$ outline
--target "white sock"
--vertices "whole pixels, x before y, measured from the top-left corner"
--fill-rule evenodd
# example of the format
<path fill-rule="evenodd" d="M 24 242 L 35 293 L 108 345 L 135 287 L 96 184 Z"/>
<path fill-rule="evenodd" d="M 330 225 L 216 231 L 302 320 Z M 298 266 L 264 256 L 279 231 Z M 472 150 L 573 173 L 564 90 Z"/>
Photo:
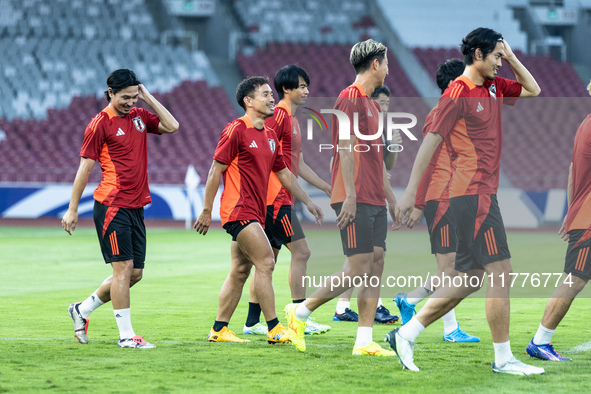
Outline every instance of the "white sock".
<path fill-rule="evenodd" d="M 415 342 L 415 341 L 418 336 L 425 328 L 418 320 L 415 315 L 410 321 L 400 328 L 398 332 L 401 337 L 406 340 L 411 342 Z"/>
<path fill-rule="evenodd" d="M 419 287 L 407 294 L 407 302 L 412 305 L 416 305 L 423 300 L 432 294 L 433 292 L 430 285 L 430 280 L 428 280 L 422 285 L 424 286 Z"/>
<path fill-rule="evenodd" d="M 381 298 L 378 298 L 377 308 L 378 308 L 383 305 L 382 300 Z"/>
<path fill-rule="evenodd" d="M 458 324 L 455 316 L 455 312 L 453 308 L 449 312 L 442 316 L 442 320 L 444 325 L 444 331 L 445 335 L 448 335 L 458 328 Z"/>
<path fill-rule="evenodd" d="M 297 320 L 303 321 L 307 321 L 307 320 L 310 316 L 312 312 L 312 311 L 307 308 L 304 301 L 296 307 L 295 312 L 295 316 Z"/>
<path fill-rule="evenodd" d="M 123 309 L 113 310 L 115 317 L 119 330 L 119 335 L 120 339 L 131 338 L 135 336 L 131 323 L 130 318 L 130 308 Z"/>
<path fill-rule="evenodd" d="M 369 345 L 373 342 L 372 331 L 372 327 L 363 327 L 359 326 L 357 331 L 357 335 L 355 345 L 357 347 L 365 347 Z"/>
<path fill-rule="evenodd" d="M 495 354 L 495 364 L 497 367 L 501 367 L 505 365 L 513 356 L 510 346 L 510 341 L 502 343 L 493 343 Z"/>
<path fill-rule="evenodd" d="M 96 291 L 93 293 L 79 305 L 79 310 L 82 316 L 82 317 L 86 318 L 96 309 L 104 304 L 97 295 Z"/>
<path fill-rule="evenodd" d="M 341 300 L 337 301 L 336 312 L 338 314 L 340 314 L 345 313 L 345 309 L 350 308 L 350 301 L 339 301 Z"/>
<path fill-rule="evenodd" d="M 541 323 L 533 339 L 533 343 L 537 345 L 546 345 L 550 343 L 555 330 L 552 330 L 545 328 Z"/>

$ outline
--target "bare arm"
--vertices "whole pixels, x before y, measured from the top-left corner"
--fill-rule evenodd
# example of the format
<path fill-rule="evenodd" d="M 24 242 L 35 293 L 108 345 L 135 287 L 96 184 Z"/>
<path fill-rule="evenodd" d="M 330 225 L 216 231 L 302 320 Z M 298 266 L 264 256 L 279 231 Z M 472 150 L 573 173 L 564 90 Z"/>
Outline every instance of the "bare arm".
<path fill-rule="evenodd" d="M 403 196 L 396 206 L 396 220 L 397 224 L 402 225 L 403 220 L 411 208 L 414 207 L 416 194 L 419 182 L 429 163 L 437 147 L 444 139 L 439 134 L 433 133 L 428 133 L 420 147 L 414 162 L 408 185 Z"/>
<path fill-rule="evenodd" d="M 303 179 L 317 188 L 323 191 L 330 197 L 331 195 L 331 189 L 330 185 L 320 178 L 305 162 L 302 153 L 300 153 L 299 162 L 299 174 Z"/>
<path fill-rule="evenodd" d="M 569 168 L 569 170 L 567 190 L 567 202 L 569 209 L 572 201 L 573 188 L 572 177 L 572 162 Z M 561 226 L 558 233 L 564 241 L 567 241 L 569 238 L 566 227 L 566 217 L 565 217 Z"/>
<path fill-rule="evenodd" d="M 179 123 L 166 108 L 153 97 L 144 86 L 143 84 L 138 85 L 139 89 L 139 99 L 143 101 L 151 107 L 159 117 L 160 121 L 158 128 L 158 132 L 164 134 L 169 134 L 173 133 L 177 131 L 179 127 Z"/>
<path fill-rule="evenodd" d="M 228 165 L 222 163 L 215 160 L 213 160 L 212 165 L 208 174 L 204 195 L 204 207 L 193 227 L 199 234 L 205 235 L 208 231 L 211 221 L 212 210 L 215 197 L 219 188 L 220 178 L 221 174 L 227 169 Z"/>
<path fill-rule="evenodd" d="M 516 77 L 516 79 L 522 86 L 520 97 L 533 97 L 537 96 L 541 93 L 541 89 L 532 75 L 519 60 L 512 51 L 508 43 L 504 39 L 503 41 L 504 50 L 505 54 L 502 58 L 510 65 Z"/>
<path fill-rule="evenodd" d="M 284 169 L 275 173 L 280 182 L 285 189 L 290 193 L 305 204 L 309 211 L 309 212 L 313 214 L 318 224 L 321 224 L 323 219 L 323 214 L 320 208 L 314 204 L 310 198 L 307 194 L 302 188 L 288 168 L 284 168 Z"/>
<path fill-rule="evenodd" d="M 355 219 L 356 211 L 356 192 L 354 179 L 355 163 L 354 155 L 352 151 L 352 144 L 351 139 L 340 139 L 338 143 L 338 151 L 341 169 L 346 196 L 342 206 L 341 211 L 336 220 L 338 227 L 342 229 Z"/>
<path fill-rule="evenodd" d="M 383 164 L 383 181 L 385 196 L 388 206 L 388 210 L 394 222 L 393 225 L 393 230 L 397 230 L 401 227 L 396 224 L 395 215 L 396 199 L 391 187 L 389 180 L 386 164 Z"/>
<path fill-rule="evenodd" d="M 72 190 L 71 198 L 68 210 L 64 215 L 61 222 L 63 229 L 71 235 L 71 232 L 75 230 L 78 219 L 78 207 L 83 192 L 87 184 L 89 176 L 95 163 L 95 160 L 83 157 L 81 157 L 80 165 L 75 178 Z"/>

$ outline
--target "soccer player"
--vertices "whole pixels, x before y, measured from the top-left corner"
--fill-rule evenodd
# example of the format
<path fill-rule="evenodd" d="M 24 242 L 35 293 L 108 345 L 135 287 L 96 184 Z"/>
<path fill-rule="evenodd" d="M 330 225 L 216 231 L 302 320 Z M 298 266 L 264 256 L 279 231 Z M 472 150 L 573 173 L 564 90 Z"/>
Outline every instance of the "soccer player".
<path fill-rule="evenodd" d="M 276 134 L 273 130 L 264 125 L 265 119 L 273 115 L 274 103 L 273 94 L 266 77 L 251 77 L 244 80 L 237 86 L 236 99 L 240 106 L 245 109 L 245 115 L 228 124 L 222 132 L 209 173 L 205 189 L 203 210 L 194 225 L 194 229 L 205 236 L 211 223 L 211 213 L 215 196 L 219 186 L 220 176 L 224 177 L 224 189 L 221 199 L 220 213 L 223 227 L 232 236 L 230 272 L 220 291 L 218 311 L 215 322 L 208 336 L 210 342 L 250 342 L 239 338 L 227 327 L 241 296 L 244 284 L 254 264 L 254 289 L 267 323 L 267 339 L 270 344 L 290 342 L 288 330 L 280 324 L 276 314 L 272 277 L 275 261 L 273 252 L 263 228 L 265 222 L 267 189 L 271 172 L 275 172 L 283 187 L 306 205 L 319 223 L 322 219 L 322 213 L 296 181 L 292 181 L 292 174 L 286 167 Z"/>
<path fill-rule="evenodd" d="M 533 77 L 517 58 L 500 34 L 488 28 L 477 28 L 464 38 L 461 48 L 466 66 L 462 75 L 451 84 L 440 99 L 433 123 L 418 152 L 405 193 L 396 208 L 396 219 L 399 225 L 414 207 L 418 184 L 436 149 L 444 139 L 448 139 L 452 155 L 457 157 L 456 166 L 449 189 L 450 207 L 456 224 L 458 240 L 455 265 L 456 270 L 466 274 L 463 286 L 441 286 L 414 317 L 402 327 L 392 331 L 386 337 L 404 367 L 416 371 L 420 370 L 413 362 L 413 344 L 418 335 L 430 324 L 448 312 L 467 296 L 477 290 L 485 273 L 488 279 L 486 311 L 495 353 L 492 372 L 527 375 L 544 373 L 544 369 L 522 363 L 513 356 L 509 343 L 510 287 L 501 283 L 510 283 L 511 266 L 505 231 L 496 196 L 499 179 L 499 167 L 502 143 L 502 103 L 513 104 L 517 97 L 532 97 L 540 94 L 540 88 Z M 497 71 L 502 65 L 502 60 L 506 61 L 514 71 L 517 81 L 496 77 Z M 462 129 L 453 128 L 461 120 Z"/>
<path fill-rule="evenodd" d="M 568 311 L 574 299 L 585 286 L 591 277 L 591 258 L 589 252 L 591 248 L 591 179 L 589 175 L 591 171 L 591 114 L 579 126 L 575 137 L 573 154 L 569 170 L 567 196 L 569 209 L 559 232 L 562 238 L 568 242 L 564 271 L 567 275 L 565 279 L 553 294 L 546 306 L 542 320 L 534 337 L 527 347 L 526 351 L 529 355 L 543 360 L 560 361 L 570 361 L 571 359 L 559 355 L 554 349 L 550 342 L 556 329 Z M 587 87 L 591 95 L 591 82 Z"/>
<path fill-rule="evenodd" d="M 451 278 L 456 276 L 458 272 L 454 269 L 456 241 L 455 226 L 452 214 L 449 208 L 449 186 L 451 179 L 452 164 L 447 151 L 448 141 L 443 141 L 436 149 L 419 184 L 416 199 L 415 207 L 407 224 L 411 229 L 419 220 L 424 209 L 431 245 L 431 252 L 435 255 L 438 271 L 436 276 L 441 280 L 445 277 Z M 415 313 L 415 306 L 430 295 L 435 289 L 431 285 L 436 285 L 432 279 L 428 278 L 423 285 L 407 294 L 403 293 L 397 294 L 394 300 L 401 313 L 402 323 L 406 324 Z M 442 94 L 453 81 L 464 72 L 464 62 L 458 59 L 449 59 L 444 63 L 439 65 L 436 76 L 437 84 Z M 480 342 L 479 338 L 468 334 L 461 330 L 456 320 L 454 309 L 442 316 L 444 327 L 443 341 L 456 342 Z M 427 117 L 422 131 L 425 138 L 430 130 L 437 107 L 433 107 Z M 462 123 L 457 123 L 454 127 L 461 131 Z"/>
<path fill-rule="evenodd" d="M 143 337 L 135 334 L 130 321 L 130 288 L 142 279 L 146 248 L 146 234 L 143 218 L 144 206 L 151 202 L 147 170 L 147 133 L 160 134 L 170 134 L 178 130 L 179 125 L 175 118 L 154 98 L 137 78 L 134 72 L 128 69 L 119 69 L 111 73 L 107 80 L 108 90 L 104 92 L 109 105 L 92 119 L 86 128 L 81 153 L 81 161 L 74 183 L 69 207 L 62 219 L 62 228 L 71 235 L 76 227 L 78 219 L 78 205 L 94 164 L 98 159 L 102 170 L 102 179 L 93 196 L 95 200 L 93 214 L 100 245 L 105 262 L 112 265 L 113 275 L 104 280 L 98 289 L 82 302 L 72 303 L 68 310 L 74 322 L 75 334 L 81 344 L 88 343 L 87 331 L 90 314 L 103 304 L 112 301 L 115 317 L 119 330 L 118 346 L 124 348 L 152 348 L 156 346 L 146 342 Z M 156 114 L 134 106 L 139 99 L 149 105 Z"/>
<path fill-rule="evenodd" d="M 300 175 L 303 179 L 324 192 L 330 197 L 330 185 L 323 180 L 305 163 L 301 149 L 301 134 L 299 124 L 295 114 L 299 106 L 304 104 L 308 96 L 309 77 L 306 71 L 296 65 L 287 65 L 278 70 L 274 78 L 274 86 L 280 100 L 275 107 L 273 116 L 266 119 L 265 124 L 275 131 L 288 169 L 296 176 Z M 292 197 L 281 184 L 275 174 L 270 174 L 267 198 L 267 211 L 265 225 L 265 231 L 272 247 L 276 259 L 283 244 L 291 251 L 291 259 L 289 281 L 293 303 L 302 303 L 305 299 L 305 288 L 302 281 L 306 274 L 307 264 L 311 254 L 303 229 L 294 210 Z M 250 295 L 248 316 L 242 334 L 267 334 L 267 325 L 260 321 L 261 309 L 254 290 L 254 281 L 250 281 Z M 330 330 L 330 326 L 317 323 L 312 319 L 308 319 L 306 326 L 306 334 L 320 334 Z"/>
<path fill-rule="evenodd" d="M 379 105 L 367 95 L 382 85 L 388 71 L 387 48 L 382 44 L 370 39 L 353 45 L 349 59 L 356 72 L 355 82 L 341 92 L 334 108 L 343 112 L 350 120 L 351 128 L 340 130 L 338 120 L 333 116 L 332 128 L 333 152 L 331 203 L 337 214 L 337 224 L 340 229 L 344 253 L 348 258 L 342 270 L 330 277 L 324 287 L 318 288 L 304 303 L 287 305 L 286 310 L 291 340 L 299 351 L 305 351 L 304 329 L 307 319 L 315 309 L 354 286 L 355 278 L 367 278 L 359 287 L 358 301 L 359 314 L 358 331 L 352 355 L 394 356 L 394 352 L 382 348 L 372 340 L 372 331 L 379 293 L 384 261 L 385 242 L 387 230 L 387 200 L 389 211 L 393 214 L 396 201 L 388 180 L 380 146 L 381 136 L 377 135 L 380 113 Z M 353 133 L 360 133 L 369 140 L 360 139 Z M 354 124 L 354 118 L 358 120 L 357 128 Z M 367 144 L 364 148 L 360 148 L 361 144 Z"/>
<path fill-rule="evenodd" d="M 350 301 L 354 288 L 351 288 L 341 295 L 337 302 L 335 313 L 333 317 L 333 321 L 347 321 L 358 322 L 358 314 L 354 311 L 350 309 Z M 401 144 L 402 140 L 399 131 L 395 130 L 392 141 L 388 141 L 385 134 L 382 135 L 384 161 L 387 171 L 393 170 L 397 160 L 398 152 L 388 148 L 391 143 L 397 144 Z M 379 104 L 381 112 L 384 116 L 388 113 L 391 91 L 384 85 L 375 89 L 370 97 Z M 374 322 L 382 324 L 392 324 L 399 320 L 399 317 L 391 314 L 389 310 L 383 305 L 381 298 L 378 298 L 378 302 Z M 390 180 L 390 175 L 388 172 L 388 177 Z"/>

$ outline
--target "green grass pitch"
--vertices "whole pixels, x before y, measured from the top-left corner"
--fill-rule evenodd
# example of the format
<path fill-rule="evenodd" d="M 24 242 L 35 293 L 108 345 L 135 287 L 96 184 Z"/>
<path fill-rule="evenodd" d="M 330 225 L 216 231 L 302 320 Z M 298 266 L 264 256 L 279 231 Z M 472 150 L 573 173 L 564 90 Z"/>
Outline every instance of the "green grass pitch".
<path fill-rule="evenodd" d="M 213 230 L 205 237 L 184 230 L 148 228 L 148 255 L 143 280 L 132 291 L 132 321 L 135 332 L 158 346 L 153 350 L 119 349 L 116 345 L 118 334 L 110 303 L 96 310 L 90 320 L 88 345 L 79 345 L 73 336 L 73 326 L 66 309 L 71 302 L 84 300 L 111 272 L 110 266 L 103 264 L 94 228 L 79 228 L 71 238 L 59 228 L 27 227 L 0 227 L 0 392 L 161 392 L 418 392 L 591 392 L 591 347 L 589 325 L 591 306 L 588 289 L 574 304 L 555 334 L 553 342 L 558 351 L 575 359 L 568 363 L 554 363 L 531 360 L 525 354 L 525 348 L 538 327 L 550 289 L 531 288 L 515 290 L 511 305 L 511 343 L 514 354 L 521 360 L 547 368 L 543 376 L 519 377 L 493 374 L 491 366 L 494 355 L 484 309 L 483 291 L 458 305 L 456 315 L 464 330 L 481 338 L 480 344 L 455 344 L 442 342 L 442 322 L 436 322 L 419 337 L 415 347 L 415 361 L 422 371 L 418 373 L 403 371 L 396 358 L 353 357 L 351 353 L 357 324 L 331 321 L 336 301 L 331 301 L 313 314 L 317 321 L 332 325 L 332 330 L 326 335 L 307 337 L 308 350 L 302 354 L 292 346 L 268 345 L 265 337 L 253 337 L 248 344 L 208 343 L 205 338 L 215 318 L 219 289 L 228 272 L 230 237 L 220 230 Z M 548 233 L 508 232 L 515 272 L 562 272 L 566 246 L 557 235 Z M 435 269 L 434 259 L 429 253 L 425 231 L 389 232 L 385 275 L 407 275 Z M 308 272 L 315 275 L 328 274 L 339 268 L 343 259 L 338 238 L 335 231 L 309 230 L 307 234 L 312 253 Z M 285 323 L 282 308 L 291 301 L 287 281 L 289 252 L 282 251 L 274 275 L 278 317 Z M 249 293 L 246 289 L 229 327 L 240 336 L 247 311 Z M 398 289 L 387 288 L 382 293 L 384 303 L 394 314 L 398 312 L 390 298 Z M 392 326 L 374 325 L 374 341 L 380 342 Z"/>

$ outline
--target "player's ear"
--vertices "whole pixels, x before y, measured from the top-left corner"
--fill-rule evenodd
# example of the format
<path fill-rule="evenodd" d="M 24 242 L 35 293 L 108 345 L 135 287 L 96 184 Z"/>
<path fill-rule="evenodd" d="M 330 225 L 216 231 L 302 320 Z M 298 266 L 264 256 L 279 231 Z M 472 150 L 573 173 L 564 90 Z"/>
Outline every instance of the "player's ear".
<path fill-rule="evenodd" d="M 475 56 L 475 60 L 482 60 L 483 58 L 483 54 L 481 49 L 479 48 L 478 47 L 475 51 L 474 56 Z"/>

